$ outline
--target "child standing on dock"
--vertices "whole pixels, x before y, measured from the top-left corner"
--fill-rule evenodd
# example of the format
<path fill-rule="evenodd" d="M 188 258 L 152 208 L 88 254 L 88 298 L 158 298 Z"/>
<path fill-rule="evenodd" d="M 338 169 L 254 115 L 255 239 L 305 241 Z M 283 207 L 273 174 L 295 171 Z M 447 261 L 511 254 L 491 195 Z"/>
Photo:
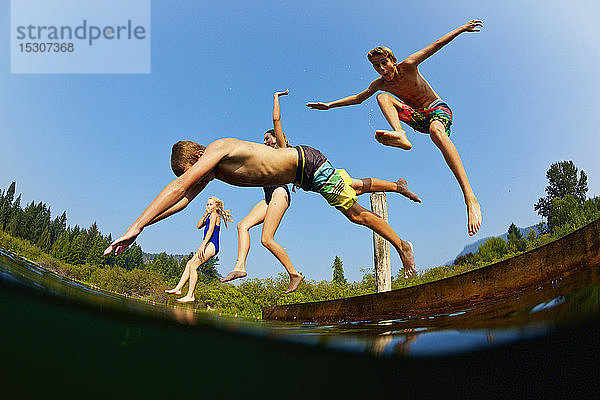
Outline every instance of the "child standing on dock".
<path fill-rule="evenodd" d="M 443 36 L 435 42 L 398 63 L 396 57 L 388 47 L 377 47 L 369 52 L 367 56 L 373 67 L 380 76 L 371 83 L 368 88 L 357 94 L 327 103 L 319 102 L 305 104 L 312 109 L 323 110 L 350 105 L 360 104 L 380 90 L 387 93 L 378 93 L 377 100 L 383 114 L 393 130 L 376 130 L 375 138 L 382 144 L 407 150 L 413 148 L 399 121 L 404 122 L 417 131 L 429 134 L 433 142 L 440 150 L 445 160 L 461 187 L 467 209 L 469 235 L 474 235 L 480 228 L 482 221 L 480 206 L 472 190 L 458 152 L 450 139 L 450 128 L 452 121 L 452 113 L 449 107 L 432 88 L 418 70 L 419 65 L 463 32 L 478 32 L 483 23 L 479 20 L 472 20 Z"/>

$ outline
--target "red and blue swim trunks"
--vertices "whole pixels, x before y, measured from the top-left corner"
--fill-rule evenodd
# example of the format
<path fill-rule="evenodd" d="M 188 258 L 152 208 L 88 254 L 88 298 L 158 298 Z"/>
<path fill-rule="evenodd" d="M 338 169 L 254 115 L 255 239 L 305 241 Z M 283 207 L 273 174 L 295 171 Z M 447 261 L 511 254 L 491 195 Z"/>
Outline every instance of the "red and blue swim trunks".
<path fill-rule="evenodd" d="M 441 122 L 444 125 L 446 134 L 450 137 L 452 120 L 452 112 L 448 104 L 440 99 L 437 99 L 428 106 L 424 108 L 418 109 L 413 108 L 406 104 L 401 102 L 401 107 L 398 113 L 399 118 L 401 121 L 406 123 L 416 131 L 424 133 L 429 133 L 429 128 L 432 121 L 437 120 Z"/>

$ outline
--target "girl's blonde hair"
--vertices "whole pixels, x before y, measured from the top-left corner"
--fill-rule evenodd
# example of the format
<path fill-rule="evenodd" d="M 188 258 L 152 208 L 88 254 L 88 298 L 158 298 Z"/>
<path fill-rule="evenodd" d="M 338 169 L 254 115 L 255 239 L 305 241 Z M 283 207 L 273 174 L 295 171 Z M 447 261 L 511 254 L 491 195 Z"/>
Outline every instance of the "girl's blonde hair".
<path fill-rule="evenodd" d="M 224 205 L 223 201 L 216 197 L 212 196 L 208 198 L 210 199 L 208 200 L 213 199 L 215 203 L 216 207 L 216 211 L 218 215 L 222 218 L 225 223 L 225 227 L 227 228 L 227 222 L 232 222 L 233 220 L 231 213 L 230 214 L 231 210 L 224 210 Z"/>

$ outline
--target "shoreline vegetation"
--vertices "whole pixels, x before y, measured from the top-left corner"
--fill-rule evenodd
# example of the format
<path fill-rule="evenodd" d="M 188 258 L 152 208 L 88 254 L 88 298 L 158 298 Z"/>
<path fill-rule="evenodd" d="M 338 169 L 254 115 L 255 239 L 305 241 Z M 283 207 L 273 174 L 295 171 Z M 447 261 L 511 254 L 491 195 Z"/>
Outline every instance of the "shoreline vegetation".
<path fill-rule="evenodd" d="M 94 222 L 88 229 L 67 226 L 66 212 L 51 220 L 50 209 L 45 204 L 32 202 L 23 209 L 20 205 L 21 195 L 14 199 L 16 182 L 12 182 L 6 191 L 0 190 L 0 247 L 54 273 L 91 286 L 146 301 L 171 305 L 175 305 L 177 296 L 165 294 L 164 290 L 175 286 L 183 269 L 193 253 L 179 259 L 165 252 L 148 257 L 136 243 L 117 256 L 111 255 L 103 257 L 102 252 L 112 241 L 111 235 L 103 236 Z M 392 279 L 392 291 L 450 277 L 507 259 L 553 241 L 600 217 L 600 197 L 587 198 L 587 176 L 570 161 L 552 164 L 546 175 L 550 184 L 546 189 L 547 196 L 538 200 L 533 208 L 546 220 L 527 232 L 524 238 L 514 223 L 509 226 L 507 240 L 493 236 L 484 241 L 476 251 L 457 257 L 452 264 L 427 269 L 406 280 L 400 271 Z M 373 267 L 361 269 L 362 280 L 348 283 L 344 276 L 342 258 L 336 255 L 330 266 L 333 270 L 332 281 L 304 280 L 295 292 L 285 295 L 289 280 L 283 273 L 265 279 L 247 278 L 237 285 L 219 282 L 218 256 L 201 265 L 195 295 L 196 301 L 184 306 L 235 316 L 260 318 L 264 306 L 321 301 L 375 293 L 375 280 Z"/>

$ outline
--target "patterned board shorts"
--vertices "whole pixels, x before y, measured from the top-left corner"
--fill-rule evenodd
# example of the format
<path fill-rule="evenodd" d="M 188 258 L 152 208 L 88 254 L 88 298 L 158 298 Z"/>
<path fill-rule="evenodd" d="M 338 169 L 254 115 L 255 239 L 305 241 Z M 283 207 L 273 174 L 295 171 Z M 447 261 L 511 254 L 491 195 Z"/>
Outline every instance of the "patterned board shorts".
<path fill-rule="evenodd" d="M 446 134 L 450 137 L 452 120 L 452 112 L 448 104 L 439 99 L 437 99 L 427 107 L 422 109 L 415 109 L 403 103 L 398 113 L 399 119 L 406 123 L 418 132 L 429 133 L 429 128 L 432 121 L 437 120 L 441 122 L 444 125 Z"/>
<path fill-rule="evenodd" d="M 332 206 L 343 212 L 351 208 L 357 200 L 357 194 L 351 185 L 352 179 L 346 171 L 342 169 L 335 169 L 322 153 L 315 149 L 308 146 L 296 146 L 298 153 L 298 168 L 294 184 L 303 189 L 309 191 L 314 191 L 322 195 L 328 202 Z"/>

